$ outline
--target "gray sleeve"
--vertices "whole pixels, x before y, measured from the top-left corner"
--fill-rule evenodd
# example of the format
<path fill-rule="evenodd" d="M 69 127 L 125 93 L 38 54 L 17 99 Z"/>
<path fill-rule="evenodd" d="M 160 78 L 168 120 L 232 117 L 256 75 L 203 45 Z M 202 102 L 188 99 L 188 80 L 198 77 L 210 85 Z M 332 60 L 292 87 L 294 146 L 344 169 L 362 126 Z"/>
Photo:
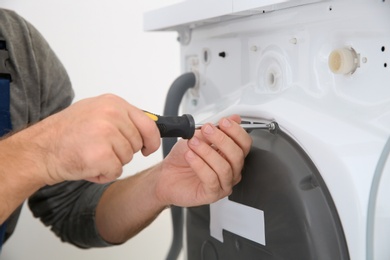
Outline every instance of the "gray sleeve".
<path fill-rule="evenodd" d="M 69 106 L 72 102 L 74 96 L 74 92 L 68 75 L 63 65 L 42 35 L 30 24 L 26 21 L 31 40 L 31 47 L 33 52 L 33 56 L 36 64 L 36 71 L 38 80 L 38 84 L 40 88 L 40 113 L 39 120 L 40 120 L 50 115 L 60 111 Z"/>
<path fill-rule="evenodd" d="M 10 70 L 12 78 L 11 87 L 11 115 L 13 130 L 17 131 L 69 106 L 72 102 L 74 94 L 69 77 L 64 67 L 48 43 L 34 26 L 13 11 L 2 9 L 0 7 L 0 37 L 6 40 L 10 60 L 7 64 L 7 68 Z"/>
<path fill-rule="evenodd" d="M 84 181 L 77 181 L 75 182 L 65 182 L 52 186 L 48 186 L 43 188 L 37 192 L 30 198 L 28 203 L 35 217 L 39 217 L 46 226 L 51 226 L 52 231 L 65 242 L 68 242 L 81 248 L 100 247 L 110 246 L 110 244 L 104 241 L 99 234 L 95 224 L 95 210 L 98 202 L 102 194 L 109 184 L 104 185 L 100 185 Z"/>

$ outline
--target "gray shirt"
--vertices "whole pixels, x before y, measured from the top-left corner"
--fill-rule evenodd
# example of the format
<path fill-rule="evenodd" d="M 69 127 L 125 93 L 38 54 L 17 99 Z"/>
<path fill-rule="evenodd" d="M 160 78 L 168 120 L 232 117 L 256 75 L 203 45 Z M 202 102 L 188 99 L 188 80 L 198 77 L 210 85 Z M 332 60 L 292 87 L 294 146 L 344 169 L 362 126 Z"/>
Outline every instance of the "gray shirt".
<path fill-rule="evenodd" d="M 71 104 L 74 95 L 69 78 L 63 66 L 51 48 L 39 32 L 29 23 L 13 11 L 0 9 L 0 38 L 6 41 L 10 59 L 7 65 L 12 75 L 10 110 L 13 130 L 20 130 L 45 118 L 65 108 Z M 52 186 L 45 187 L 36 192 L 29 200 L 28 204 L 35 217 L 39 218 L 45 225 L 50 226 L 53 231 L 62 240 L 83 248 L 109 246 L 99 235 L 95 225 L 95 212 L 96 206 L 103 192 L 108 185 L 100 185 L 82 181 L 65 182 Z M 13 232 L 20 212 L 20 208 L 8 219 L 6 239 Z"/>

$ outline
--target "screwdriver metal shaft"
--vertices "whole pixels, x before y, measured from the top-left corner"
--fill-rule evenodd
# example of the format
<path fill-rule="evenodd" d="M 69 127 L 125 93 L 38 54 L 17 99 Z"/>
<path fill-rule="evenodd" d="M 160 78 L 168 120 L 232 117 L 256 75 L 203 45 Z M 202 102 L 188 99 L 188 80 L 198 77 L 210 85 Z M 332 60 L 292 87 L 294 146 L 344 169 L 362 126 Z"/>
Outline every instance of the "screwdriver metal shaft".
<path fill-rule="evenodd" d="M 247 124 L 240 124 L 240 126 L 246 130 L 262 129 L 271 130 L 269 131 L 275 130 L 276 126 L 274 122 L 272 122 L 267 124 L 265 123 Z M 196 124 L 195 127 L 195 129 L 199 129 L 204 125 L 202 124 Z M 218 125 L 215 126 L 218 127 Z"/>

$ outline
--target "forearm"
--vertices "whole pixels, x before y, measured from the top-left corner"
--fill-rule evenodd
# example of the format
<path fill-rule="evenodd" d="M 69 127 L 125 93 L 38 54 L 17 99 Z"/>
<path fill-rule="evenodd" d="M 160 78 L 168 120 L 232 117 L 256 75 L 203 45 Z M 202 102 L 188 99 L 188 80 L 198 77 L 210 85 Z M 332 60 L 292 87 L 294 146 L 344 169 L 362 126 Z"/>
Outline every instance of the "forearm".
<path fill-rule="evenodd" d="M 0 223 L 3 223 L 14 210 L 27 198 L 40 188 L 45 185 L 42 175 L 45 171 L 44 160 L 41 155 L 40 148 L 31 141 L 31 137 L 29 132 L 23 131 L 0 141 Z"/>
<path fill-rule="evenodd" d="M 97 207 L 96 214 L 96 224 L 100 234 L 107 242 L 114 244 L 122 243 L 129 239 L 135 235 L 148 225 L 165 209 L 167 205 L 163 205 L 156 197 L 155 190 L 155 180 L 154 175 L 159 173 L 161 165 L 157 165 L 138 174 L 116 182 L 111 185 L 104 193 Z"/>

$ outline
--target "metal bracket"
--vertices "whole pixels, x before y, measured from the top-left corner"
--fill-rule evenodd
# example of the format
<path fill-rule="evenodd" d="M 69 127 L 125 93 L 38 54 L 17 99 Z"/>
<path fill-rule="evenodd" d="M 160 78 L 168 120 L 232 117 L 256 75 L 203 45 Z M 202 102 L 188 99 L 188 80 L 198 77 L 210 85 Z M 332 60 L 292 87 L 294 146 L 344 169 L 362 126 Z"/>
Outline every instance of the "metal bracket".
<path fill-rule="evenodd" d="M 187 45 L 189 44 L 191 40 L 191 36 L 192 30 L 188 27 L 183 27 L 177 30 L 177 31 L 179 35 L 178 37 L 178 41 L 183 45 Z"/>

